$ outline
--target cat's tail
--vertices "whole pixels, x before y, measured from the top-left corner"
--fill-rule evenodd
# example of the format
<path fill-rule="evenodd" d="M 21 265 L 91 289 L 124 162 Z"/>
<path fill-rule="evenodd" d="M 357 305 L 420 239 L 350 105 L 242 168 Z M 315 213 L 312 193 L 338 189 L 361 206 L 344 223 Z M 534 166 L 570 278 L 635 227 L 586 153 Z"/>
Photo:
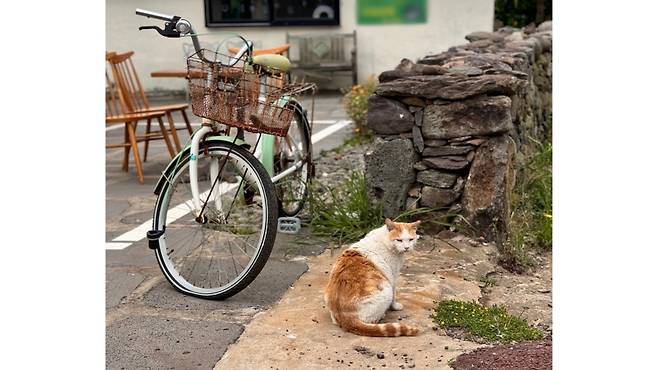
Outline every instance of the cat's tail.
<path fill-rule="evenodd" d="M 337 322 L 347 331 L 355 334 L 367 336 L 386 337 L 409 336 L 413 336 L 418 334 L 420 330 L 418 328 L 402 323 L 386 323 L 376 324 L 366 323 L 354 316 L 342 316 Z"/>

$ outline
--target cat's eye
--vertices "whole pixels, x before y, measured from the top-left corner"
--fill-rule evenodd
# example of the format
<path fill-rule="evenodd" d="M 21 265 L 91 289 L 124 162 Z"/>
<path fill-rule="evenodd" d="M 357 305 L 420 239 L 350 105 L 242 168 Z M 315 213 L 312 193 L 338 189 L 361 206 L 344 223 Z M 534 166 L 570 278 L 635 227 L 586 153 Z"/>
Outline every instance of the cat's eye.
<path fill-rule="evenodd" d="M 403 240 L 401 239 L 395 239 L 396 242 L 403 242 Z"/>

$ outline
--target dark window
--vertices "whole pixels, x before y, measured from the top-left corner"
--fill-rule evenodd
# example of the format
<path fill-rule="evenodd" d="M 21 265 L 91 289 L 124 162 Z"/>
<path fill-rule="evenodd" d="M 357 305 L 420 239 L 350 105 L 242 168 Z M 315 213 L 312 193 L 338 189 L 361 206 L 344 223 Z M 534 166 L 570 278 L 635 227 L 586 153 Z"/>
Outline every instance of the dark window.
<path fill-rule="evenodd" d="M 273 25 L 277 26 L 290 25 L 339 25 L 339 0 L 205 0 L 206 27 L 233 26 L 264 26 Z"/>

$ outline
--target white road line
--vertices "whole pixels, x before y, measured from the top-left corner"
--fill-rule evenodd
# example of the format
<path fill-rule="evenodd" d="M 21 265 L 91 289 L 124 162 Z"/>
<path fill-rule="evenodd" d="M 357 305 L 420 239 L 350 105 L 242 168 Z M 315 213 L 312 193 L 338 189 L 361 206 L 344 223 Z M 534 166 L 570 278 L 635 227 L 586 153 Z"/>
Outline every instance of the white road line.
<path fill-rule="evenodd" d="M 119 250 L 124 249 L 145 237 L 147 231 L 152 228 L 153 219 L 150 219 L 133 229 L 113 239 L 112 242 L 106 242 L 106 250 Z M 351 120 L 341 120 L 336 123 L 312 135 L 311 140 L 314 144 L 333 134 L 351 123 Z M 167 212 L 167 224 L 176 220 L 182 217 L 194 209 L 191 199 L 178 205 Z M 233 189 L 237 184 L 228 185 L 223 183 L 219 186 L 226 185 L 224 189 L 219 188 L 222 194 Z M 208 190 L 199 196 L 204 199 L 208 194 Z"/>
<path fill-rule="evenodd" d="M 313 144 L 329 136 L 343 128 L 351 123 L 351 120 L 341 120 L 336 123 L 312 135 L 311 140 Z"/>
<path fill-rule="evenodd" d="M 131 245 L 133 243 L 131 242 L 128 243 L 124 242 L 106 242 L 105 245 L 105 249 L 108 250 L 121 250 Z"/>
<path fill-rule="evenodd" d="M 315 120 L 311 123 L 316 124 L 334 124 L 338 122 L 340 120 L 335 119 L 333 120 Z"/>

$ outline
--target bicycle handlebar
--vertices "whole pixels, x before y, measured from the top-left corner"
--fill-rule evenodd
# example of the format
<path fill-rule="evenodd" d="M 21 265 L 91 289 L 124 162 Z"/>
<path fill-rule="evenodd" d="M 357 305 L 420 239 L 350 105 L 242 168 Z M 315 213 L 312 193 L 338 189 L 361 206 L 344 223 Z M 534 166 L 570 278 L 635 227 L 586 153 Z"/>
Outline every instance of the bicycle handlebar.
<path fill-rule="evenodd" d="M 211 63 L 218 63 L 222 64 L 221 62 L 211 61 L 205 58 L 196 33 L 192 25 L 189 21 L 178 16 L 173 16 L 138 8 L 136 11 L 136 15 L 162 20 L 166 22 L 164 30 L 156 26 L 143 26 L 139 27 L 139 30 L 148 29 L 155 29 L 161 35 L 165 37 L 182 37 L 188 35 L 191 37 L 195 51 L 204 62 Z M 245 45 L 232 57 L 235 60 L 227 66 L 234 66 L 242 57 L 246 53 L 251 57 L 254 42 L 248 41 L 241 37 L 245 41 Z"/>
<path fill-rule="evenodd" d="M 141 9 L 137 8 L 136 10 L 136 14 L 142 16 L 144 16 L 148 18 L 154 18 L 166 21 L 173 21 L 174 17 L 174 16 L 167 15 L 151 11 Z"/>

